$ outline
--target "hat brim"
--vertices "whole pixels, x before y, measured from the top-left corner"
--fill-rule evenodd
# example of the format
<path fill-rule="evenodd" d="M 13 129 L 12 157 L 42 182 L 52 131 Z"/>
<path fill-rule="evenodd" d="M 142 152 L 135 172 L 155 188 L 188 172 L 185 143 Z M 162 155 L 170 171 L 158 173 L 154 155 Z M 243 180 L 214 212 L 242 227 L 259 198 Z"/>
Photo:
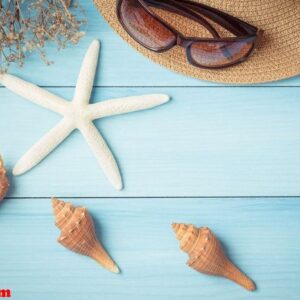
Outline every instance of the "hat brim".
<path fill-rule="evenodd" d="M 183 49 L 177 46 L 166 52 L 160 53 L 156 53 L 143 47 L 130 37 L 120 24 L 117 17 L 116 10 L 116 0 L 94 0 L 95 4 L 103 16 L 117 33 L 128 43 L 144 55 L 159 64 L 177 72 L 200 79 L 216 82 L 224 83 L 247 84 L 260 83 L 274 81 L 299 75 L 300 71 L 300 1 L 283 0 L 273 0 L 272 2 L 254 1 L 250 5 L 248 0 L 241 0 L 237 1 L 227 0 L 220 1 L 216 0 L 205 0 L 200 2 L 224 11 L 241 19 L 255 26 L 260 29 L 264 30 L 264 35 L 254 54 L 246 61 L 238 65 L 227 68 L 215 70 L 211 70 L 194 67 L 188 63 Z M 192 26 L 188 26 L 188 21 L 170 14 L 169 19 L 187 34 Z"/>

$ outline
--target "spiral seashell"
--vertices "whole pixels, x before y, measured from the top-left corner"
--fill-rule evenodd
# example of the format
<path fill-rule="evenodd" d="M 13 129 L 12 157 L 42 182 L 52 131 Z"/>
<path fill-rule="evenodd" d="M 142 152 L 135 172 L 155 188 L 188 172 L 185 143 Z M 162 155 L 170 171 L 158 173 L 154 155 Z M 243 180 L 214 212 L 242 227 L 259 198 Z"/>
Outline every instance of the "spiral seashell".
<path fill-rule="evenodd" d="M 55 220 L 55 225 L 61 230 L 61 234 L 57 241 L 68 249 L 74 252 L 91 257 L 108 270 L 115 273 L 119 273 L 120 271 L 118 267 L 104 249 L 103 247 L 97 239 L 93 221 L 86 208 L 82 207 L 74 207 L 71 203 L 65 202 L 55 198 L 52 198 L 52 203 Z"/>
<path fill-rule="evenodd" d="M 9 187 L 9 181 L 6 175 L 6 170 L 5 170 L 3 161 L 0 155 L 0 201 L 2 201 L 6 195 Z"/>
<path fill-rule="evenodd" d="M 250 291 L 254 291 L 256 287 L 254 282 L 237 268 L 227 257 L 225 254 L 221 244 L 209 228 L 205 227 L 198 228 L 193 225 L 179 224 L 174 223 L 172 226 L 176 234 L 177 239 L 180 241 L 180 248 L 189 255 L 189 259 L 187 265 L 200 272 L 211 275 L 222 276 L 235 282 Z"/>

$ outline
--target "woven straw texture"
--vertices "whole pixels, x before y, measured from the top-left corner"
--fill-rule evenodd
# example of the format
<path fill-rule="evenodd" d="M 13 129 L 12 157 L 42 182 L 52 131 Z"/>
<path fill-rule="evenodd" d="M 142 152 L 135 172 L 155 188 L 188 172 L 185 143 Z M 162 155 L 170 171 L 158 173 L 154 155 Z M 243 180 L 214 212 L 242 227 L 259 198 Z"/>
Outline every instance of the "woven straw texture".
<path fill-rule="evenodd" d="M 116 6 L 117 0 L 93 0 L 100 12 L 118 34 L 127 42 L 151 60 L 177 72 L 200 79 L 217 82 L 242 84 L 268 82 L 295 76 L 300 74 L 300 0 L 255 0 L 251 1 L 245 0 L 194 0 L 219 9 L 239 18 L 265 31 L 264 35 L 254 54 L 244 63 L 229 68 L 216 70 L 210 70 L 193 67 L 188 63 L 183 49 L 177 46 L 166 52 L 159 54 L 146 49 L 138 44 L 130 37 L 119 23 L 116 14 Z M 168 12 L 157 10 L 156 11 L 160 16 L 186 36 L 210 37 L 208 33 L 203 27 L 192 21 Z M 228 32 L 222 32 L 227 36 L 229 36 Z"/>

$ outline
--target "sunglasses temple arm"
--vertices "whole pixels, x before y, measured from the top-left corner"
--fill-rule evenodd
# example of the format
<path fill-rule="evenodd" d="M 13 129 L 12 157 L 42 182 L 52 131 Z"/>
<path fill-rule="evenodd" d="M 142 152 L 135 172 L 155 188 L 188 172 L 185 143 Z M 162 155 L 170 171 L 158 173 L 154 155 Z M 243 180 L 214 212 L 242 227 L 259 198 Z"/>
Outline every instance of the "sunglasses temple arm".
<path fill-rule="evenodd" d="M 257 30 L 257 28 L 241 20 L 227 14 L 220 11 L 216 11 L 215 13 L 213 9 L 204 9 L 200 10 L 196 5 L 188 5 L 195 8 L 193 9 L 201 11 L 202 11 L 202 14 L 211 19 L 215 22 L 222 26 L 230 31 L 235 34 L 254 34 Z"/>
<path fill-rule="evenodd" d="M 187 0 L 181 0 L 180 3 L 184 3 L 199 13 L 204 15 L 228 30 L 234 34 L 238 35 L 245 34 L 253 34 L 257 32 L 257 28 L 241 20 L 223 12 L 203 4 L 197 3 Z M 165 1 L 175 3 L 179 4 L 177 0 L 165 0 Z"/>
<path fill-rule="evenodd" d="M 155 0 L 148 0 L 146 1 L 145 1 L 148 5 L 153 6 L 159 8 L 163 8 L 167 10 L 183 16 L 183 17 L 187 17 L 192 19 L 203 26 L 211 33 L 213 37 L 217 38 L 221 37 L 211 24 L 202 17 L 195 13 L 191 10 L 181 6 L 181 5 L 176 3 L 171 5 L 162 0 L 158 2 Z"/>

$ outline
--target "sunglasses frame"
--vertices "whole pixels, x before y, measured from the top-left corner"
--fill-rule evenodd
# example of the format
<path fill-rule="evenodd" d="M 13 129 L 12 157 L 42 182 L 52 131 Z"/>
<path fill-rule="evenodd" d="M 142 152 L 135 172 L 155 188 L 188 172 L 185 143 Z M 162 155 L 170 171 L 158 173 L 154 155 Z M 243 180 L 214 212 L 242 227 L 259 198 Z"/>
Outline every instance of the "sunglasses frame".
<path fill-rule="evenodd" d="M 179 46 L 184 48 L 186 52 L 186 56 L 189 63 L 194 66 L 206 69 L 221 69 L 233 66 L 241 63 L 248 59 L 252 55 L 257 44 L 262 37 L 263 31 L 237 18 L 216 9 L 200 3 L 196 3 L 189 0 L 180 0 L 180 4 L 175 0 L 160 0 L 159 2 L 156 0 L 135 0 L 150 15 L 174 34 L 174 41 L 167 46 L 160 49 L 151 48 L 135 38 L 135 36 L 128 31 L 121 17 L 121 8 L 122 2 L 128 0 L 118 0 L 116 9 L 118 20 L 128 34 L 139 44 L 149 50 L 159 53 L 166 52 L 175 46 Z M 197 42 L 210 42 L 214 43 L 219 42 L 235 42 L 244 40 L 247 39 L 253 39 L 253 45 L 246 54 L 236 61 L 219 66 L 207 66 L 197 63 L 193 58 L 191 52 L 191 46 Z M 149 8 L 151 6 L 173 12 L 180 15 L 191 19 L 202 25 L 212 34 L 213 38 L 207 38 L 187 37 L 174 28 Z M 199 13 L 203 15 L 214 22 L 218 24 L 236 36 L 234 37 L 221 38 L 215 28 L 204 18 Z"/>

